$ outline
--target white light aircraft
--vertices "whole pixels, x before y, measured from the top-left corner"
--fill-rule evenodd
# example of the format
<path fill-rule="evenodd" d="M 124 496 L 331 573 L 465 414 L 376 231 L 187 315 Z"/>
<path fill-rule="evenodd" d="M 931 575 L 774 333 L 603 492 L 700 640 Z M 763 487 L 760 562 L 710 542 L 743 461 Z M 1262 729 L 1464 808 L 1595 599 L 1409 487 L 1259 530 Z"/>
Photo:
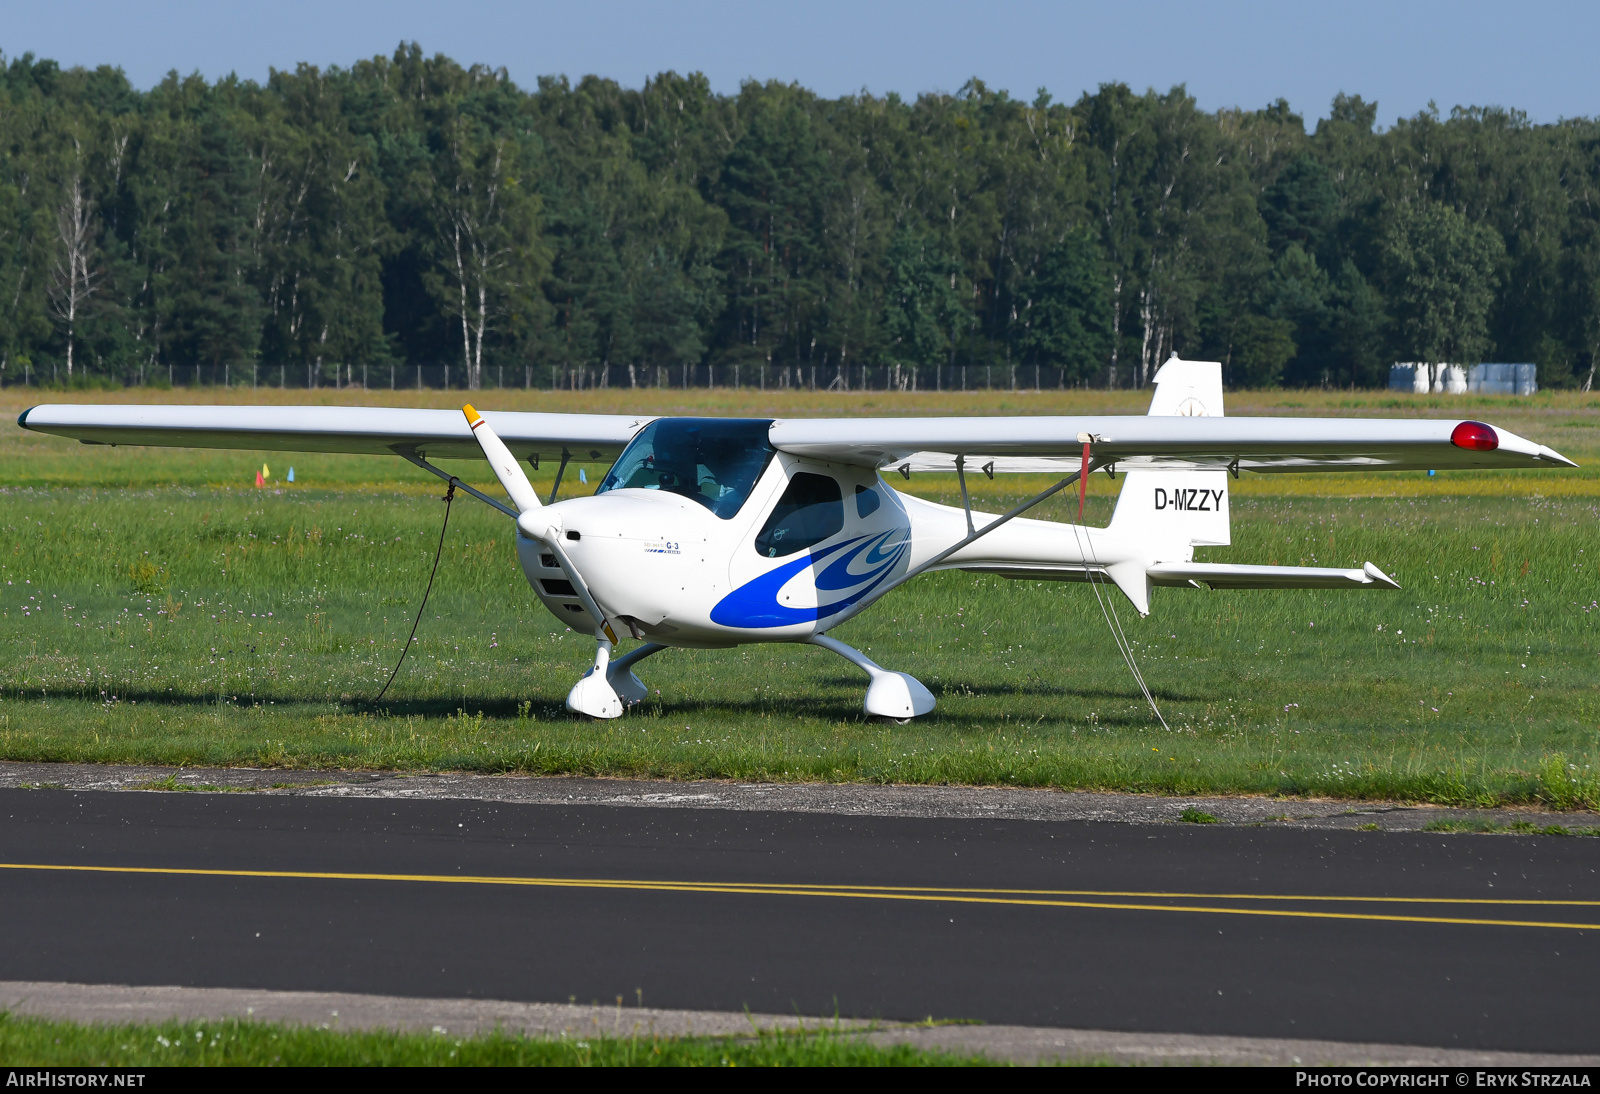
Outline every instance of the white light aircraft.
<path fill-rule="evenodd" d="M 1398 589 L 1372 562 L 1350 569 L 1196 563 L 1194 547 L 1230 544 L 1228 479 L 1240 473 L 1577 466 L 1553 450 L 1482 422 L 1456 420 L 1224 417 L 1220 364 L 1173 359 L 1160 369 L 1147 416 L 723 419 L 370 408 L 40 405 L 21 414 L 19 426 L 95 444 L 394 454 L 448 480 L 517 520 L 517 558 L 538 599 L 563 623 L 596 636 L 596 660 L 567 696 L 569 710 L 596 718 L 615 718 L 648 694 L 632 667 L 666 647 L 721 648 L 756 642 L 810 642 L 847 658 L 867 673 L 866 713 L 902 720 L 933 710 L 933 694 L 910 675 L 885 669 L 827 633 L 915 576 L 937 569 L 1114 585 L 1142 616 L 1150 612 L 1152 587 Z M 1001 516 L 973 511 L 965 478 L 972 473 L 1057 472 L 1057 484 Z M 954 470 L 961 484 L 963 507 L 935 504 L 895 491 L 882 475 Z M 1101 469 L 1124 479 L 1113 517 L 1104 529 L 1081 525 L 1083 478 Z M 483 494 L 433 464 L 432 459 L 486 457 L 512 505 Z M 1078 524 L 1026 519 L 1020 514 L 1076 482 L 1080 490 Z M 595 494 L 555 501 L 562 477 L 571 463 L 611 465 Z M 559 462 L 555 489 L 541 502 L 520 463 Z M 620 633 L 643 643 L 613 660 Z"/>

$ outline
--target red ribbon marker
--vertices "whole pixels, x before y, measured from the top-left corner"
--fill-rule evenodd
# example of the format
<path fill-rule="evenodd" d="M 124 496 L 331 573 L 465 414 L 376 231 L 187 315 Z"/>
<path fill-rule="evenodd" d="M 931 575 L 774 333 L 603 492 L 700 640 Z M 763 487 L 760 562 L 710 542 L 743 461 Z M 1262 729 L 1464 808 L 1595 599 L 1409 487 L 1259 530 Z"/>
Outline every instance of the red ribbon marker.
<path fill-rule="evenodd" d="M 1089 470 L 1091 444 L 1086 441 L 1083 446 L 1080 479 L 1078 523 L 1082 525 L 1086 494 L 1087 477 Z"/>

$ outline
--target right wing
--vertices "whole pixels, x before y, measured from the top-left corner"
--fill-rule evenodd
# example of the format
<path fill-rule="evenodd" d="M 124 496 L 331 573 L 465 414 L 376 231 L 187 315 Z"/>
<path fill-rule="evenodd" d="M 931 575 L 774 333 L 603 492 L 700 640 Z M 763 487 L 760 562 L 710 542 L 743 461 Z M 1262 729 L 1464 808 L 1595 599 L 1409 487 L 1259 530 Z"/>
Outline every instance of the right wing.
<path fill-rule="evenodd" d="M 76 439 L 87 444 L 128 445 L 395 455 L 409 453 L 422 457 L 484 459 L 461 411 L 357 407 L 113 405 L 98 404 L 45 404 L 25 410 L 18 418 L 19 427 Z M 516 457 L 534 463 L 568 457 L 573 462 L 610 464 L 651 416 L 500 412 L 482 414 Z"/>

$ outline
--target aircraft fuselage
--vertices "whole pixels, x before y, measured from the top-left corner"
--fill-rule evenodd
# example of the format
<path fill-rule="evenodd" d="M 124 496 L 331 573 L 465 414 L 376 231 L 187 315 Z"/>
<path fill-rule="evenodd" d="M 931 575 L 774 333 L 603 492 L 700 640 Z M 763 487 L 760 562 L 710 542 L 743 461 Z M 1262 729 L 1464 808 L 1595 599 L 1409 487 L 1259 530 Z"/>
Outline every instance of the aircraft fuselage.
<path fill-rule="evenodd" d="M 804 641 L 876 599 L 893 580 L 968 535 L 964 510 L 900 494 L 872 470 L 777 454 L 767 465 L 742 506 L 730 517 L 722 518 L 696 500 L 658 489 L 623 488 L 557 502 L 567 553 L 585 577 L 599 606 L 638 637 L 677 647 L 726 647 L 749 642 Z M 990 570 L 1085 568 L 1101 569 L 1114 562 L 1104 530 L 1019 518 L 951 556 L 938 567 Z M 587 633 L 596 628 L 554 559 L 537 541 L 518 536 L 518 560 L 540 600 L 563 624 Z M 811 527 L 789 528 L 789 537 L 829 533 L 799 548 L 772 538 L 777 510 L 799 475 L 835 483 L 837 495 L 812 506 Z M 979 528 L 995 517 L 974 513 Z"/>

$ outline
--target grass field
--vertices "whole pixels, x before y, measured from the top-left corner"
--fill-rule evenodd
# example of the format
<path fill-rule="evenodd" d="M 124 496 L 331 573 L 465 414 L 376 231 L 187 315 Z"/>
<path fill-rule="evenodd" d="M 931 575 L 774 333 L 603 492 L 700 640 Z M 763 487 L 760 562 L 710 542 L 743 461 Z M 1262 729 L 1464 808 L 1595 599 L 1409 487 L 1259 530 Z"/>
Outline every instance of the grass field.
<path fill-rule="evenodd" d="M 232 1020 L 141 1025 L 89 1025 L 0 1015 L 0 1067 L 344 1066 L 980 1066 L 991 1062 L 983 1058 L 902 1046 L 879 1046 L 829 1032 L 768 1032 L 746 1038 L 533 1038 L 498 1033 L 465 1037 L 380 1031 L 353 1032 Z"/>
<path fill-rule="evenodd" d="M 1600 807 L 1600 462 L 1600 398 L 1571 393 L 1500 399 L 1288 392 L 1230 396 L 1229 413 L 1479 416 L 1550 445 L 1586 465 L 1574 472 L 1246 476 L 1234 485 L 1234 546 L 1201 558 L 1273 564 L 1380 565 L 1404 585 L 1402 593 L 1158 591 L 1150 619 L 1121 615 L 1172 731 L 1155 724 L 1115 651 L 1090 589 L 948 573 L 920 579 L 837 632 L 885 665 L 917 674 L 940 698 L 936 712 L 905 727 L 865 719 L 858 672 L 820 649 L 790 646 L 665 652 L 640 667 L 654 694 L 641 710 L 614 723 L 577 722 L 560 702 L 592 654 L 592 640 L 566 631 L 534 601 L 512 559 L 509 521 L 467 498 L 455 507 L 440 577 L 409 660 L 381 708 L 371 704 L 408 631 L 439 533 L 438 485 L 397 459 L 267 455 L 276 479 L 293 463 L 297 484 L 250 487 L 260 454 L 88 448 L 10 428 L 0 437 L 0 757 L 9 759 L 419 768 L 701 777 L 987 783 L 1133 790 L 1389 797 L 1462 804 L 1536 801 L 1556 808 Z M 1137 393 L 853 393 L 652 390 L 482 393 L 483 408 L 745 414 L 1141 412 L 1148 396 Z M 88 400 L 306 401 L 306 392 L 199 391 L 71 395 Z M 320 391 L 321 402 L 459 406 L 460 393 Z M 1048 479 L 979 480 L 979 504 L 994 509 L 1038 491 Z M 931 498 L 954 499 L 954 477 L 924 475 L 896 485 Z M 1115 486 L 1097 476 L 1090 515 L 1108 516 Z M 10 410 L 69 396 L 4 391 Z"/>

